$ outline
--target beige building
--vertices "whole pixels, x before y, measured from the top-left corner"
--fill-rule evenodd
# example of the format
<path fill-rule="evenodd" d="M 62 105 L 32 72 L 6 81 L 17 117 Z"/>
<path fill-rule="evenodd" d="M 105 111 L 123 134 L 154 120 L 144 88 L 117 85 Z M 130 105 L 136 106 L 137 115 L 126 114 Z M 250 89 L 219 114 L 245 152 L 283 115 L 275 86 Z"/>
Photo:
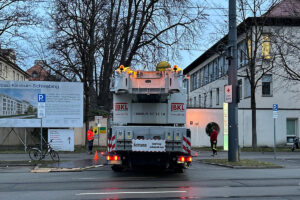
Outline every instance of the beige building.
<path fill-rule="evenodd" d="M 28 80 L 30 76 L 16 64 L 16 58 L 14 50 L 10 49 L 0 49 L 0 80 L 9 80 L 24 81 Z"/>

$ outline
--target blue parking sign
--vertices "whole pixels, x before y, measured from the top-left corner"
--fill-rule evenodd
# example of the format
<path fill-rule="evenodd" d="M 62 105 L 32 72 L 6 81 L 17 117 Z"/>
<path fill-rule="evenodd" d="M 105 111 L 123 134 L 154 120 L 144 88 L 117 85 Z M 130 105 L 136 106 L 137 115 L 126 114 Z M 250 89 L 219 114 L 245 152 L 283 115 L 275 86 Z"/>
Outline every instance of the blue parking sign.
<path fill-rule="evenodd" d="M 278 111 L 278 104 L 273 104 L 273 111 Z"/>
<path fill-rule="evenodd" d="M 38 102 L 46 102 L 46 95 L 44 94 L 38 94 Z"/>

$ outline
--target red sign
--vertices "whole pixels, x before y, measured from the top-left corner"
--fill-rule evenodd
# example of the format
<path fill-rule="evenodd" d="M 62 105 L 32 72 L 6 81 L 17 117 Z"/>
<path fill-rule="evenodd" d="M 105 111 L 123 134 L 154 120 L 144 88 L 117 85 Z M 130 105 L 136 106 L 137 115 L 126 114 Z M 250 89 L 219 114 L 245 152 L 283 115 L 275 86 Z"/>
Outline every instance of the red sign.
<path fill-rule="evenodd" d="M 128 111 L 128 103 L 115 103 L 115 111 Z"/>
<path fill-rule="evenodd" d="M 171 111 L 184 111 L 184 106 L 183 108 L 184 104 L 185 103 L 171 103 Z"/>

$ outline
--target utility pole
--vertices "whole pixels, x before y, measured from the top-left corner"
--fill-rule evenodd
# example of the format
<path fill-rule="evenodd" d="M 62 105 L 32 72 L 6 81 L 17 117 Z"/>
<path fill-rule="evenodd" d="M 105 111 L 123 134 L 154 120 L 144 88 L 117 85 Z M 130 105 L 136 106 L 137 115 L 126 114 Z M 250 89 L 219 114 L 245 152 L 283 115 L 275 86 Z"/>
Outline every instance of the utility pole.
<path fill-rule="evenodd" d="M 237 94 L 237 38 L 236 15 L 236 0 L 229 0 L 229 23 L 228 46 L 228 61 L 229 65 L 228 76 L 228 84 L 232 86 L 232 99 L 231 104 L 229 101 L 228 110 L 228 118 L 229 142 L 228 161 L 235 162 L 239 161 L 239 153 L 238 130 L 238 117 Z"/>

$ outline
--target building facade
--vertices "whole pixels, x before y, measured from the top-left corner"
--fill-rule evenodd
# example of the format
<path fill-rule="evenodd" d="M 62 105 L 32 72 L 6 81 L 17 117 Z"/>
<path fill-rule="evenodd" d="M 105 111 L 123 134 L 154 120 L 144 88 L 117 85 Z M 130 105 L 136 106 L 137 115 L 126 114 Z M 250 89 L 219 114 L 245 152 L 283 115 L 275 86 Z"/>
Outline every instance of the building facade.
<path fill-rule="evenodd" d="M 289 45 L 282 42 L 281 37 L 283 34 L 286 40 L 293 39 L 295 44 L 300 44 L 300 18 L 293 16 L 278 16 L 278 12 L 281 8 L 275 7 L 276 11 L 270 16 L 259 19 L 264 21 L 263 27 L 260 27 L 260 37 L 257 55 L 259 55 L 256 61 L 255 69 L 257 78 L 255 80 L 256 86 L 255 93 L 256 104 L 257 142 L 258 146 L 274 146 L 274 125 L 276 128 L 276 141 L 277 145 L 290 145 L 294 137 L 299 137 L 300 117 L 300 81 L 294 81 L 287 78 L 285 71 L 283 62 L 289 62 L 291 68 L 297 70 L 299 61 L 299 57 L 291 56 Z M 225 98 L 225 87 L 228 83 L 228 63 L 225 52 L 220 47 L 227 45 L 227 35 L 184 69 L 184 74 L 188 76 L 187 82 L 188 86 L 188 99 L 187 126 L 191 128 L 193 140 L 192 141 L 192 146 L 209 146 L 209 139 L 205 132 L 206 125 L 211 122 L 215 122 L 220 125 L 219 146 L 223 145 L 224 120 L 223 115 L 223 105 Z M 240 147 L 248 147 L 252 146 L 251 105 L 251 87 L 248 75 L 249 58 L 254 50 L 250 44 L 243 29 L 246 23 L 250 30 L 254 28 L 253 18 L 248 18 L 243 23 L 238 26 L 238 44 L 237 79 L 239 104 L 238 105 L 238 121 L 239 143 Z M 272 104 L 278 104 L 279 108 L 279 117 L 275 120 L 273 119 Z M 294 53 L 299 55 L 299 51 Z M 284 55 L 286 59 L 281 59 Z"/>

